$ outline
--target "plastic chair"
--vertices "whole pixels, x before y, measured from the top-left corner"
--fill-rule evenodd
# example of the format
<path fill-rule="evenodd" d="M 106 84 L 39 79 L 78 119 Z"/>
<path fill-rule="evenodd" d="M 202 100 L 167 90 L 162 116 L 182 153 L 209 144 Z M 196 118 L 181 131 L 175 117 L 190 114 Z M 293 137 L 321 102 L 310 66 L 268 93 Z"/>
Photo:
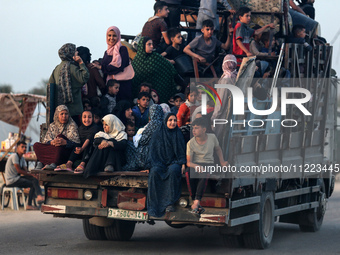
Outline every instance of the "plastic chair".
<path fill-rule="evenodd" d="M 22 192 L 21 193 L 22 198 L 24 206 L 25 211 L 26 209 L 26 203 L 24 191 L 22 188 L 14 187 L 8 187 L 4 186 L 2 190 L 2 204 L 1 209 L 4 210 L 5 194 L 5 192 L 10 192 L 10 198 L 11 208 L 14 210 L 19 210 L 18 191 Z"/>

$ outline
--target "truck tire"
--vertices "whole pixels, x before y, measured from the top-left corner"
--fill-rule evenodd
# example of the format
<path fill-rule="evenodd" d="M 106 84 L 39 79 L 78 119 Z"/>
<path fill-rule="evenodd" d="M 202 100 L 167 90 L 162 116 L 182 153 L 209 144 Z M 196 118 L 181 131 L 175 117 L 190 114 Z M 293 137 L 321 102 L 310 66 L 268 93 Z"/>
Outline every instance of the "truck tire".
<path fill-rule="evenodd" d="M 314 232 L 318 231 L 321 227 L 323 222 L 324 215 L 326 210 L 326 200 L 325 185 L 323 180 L 322 179 L 318 179 L 316 184 L 320 185 L 319 200 L 319 206 L 316 208 L 310 209 L 305 211 L 301 211 L 299 217 L 299 226 L 301 231 L 306 232 Z"/>
<path fill-rule="evenodd" d="M 126 241 L 130 240 L 133 234 L 135 227 L 136 222 L 132 221 L 116 220 L 114 220 L 111 226 L 105 227 L 104 229 L 106 237 L 108 240 L 117 241 Z"/>
<path fill-rule="evenodd" d="M 265 249 L 269 247 L 271 243 L 273 237 L 274 229 L 274 199 L 273 192 L 263 192 L 261 196 L 260 209 L 260 220 L 251 224 L 252 228 L 249 232 L 251 233 L 244 233 L 243 238 L 245 247 L 253 249 Z"/>
<path fill-rule="evenodd" d="M 106 236 L 104 231 L 104 227 L 100 227 L 92 224 L 90 224 L 89 219 L 83 219 L 83 230 L 86 237 L 90 240 L 106 240 Z"/>

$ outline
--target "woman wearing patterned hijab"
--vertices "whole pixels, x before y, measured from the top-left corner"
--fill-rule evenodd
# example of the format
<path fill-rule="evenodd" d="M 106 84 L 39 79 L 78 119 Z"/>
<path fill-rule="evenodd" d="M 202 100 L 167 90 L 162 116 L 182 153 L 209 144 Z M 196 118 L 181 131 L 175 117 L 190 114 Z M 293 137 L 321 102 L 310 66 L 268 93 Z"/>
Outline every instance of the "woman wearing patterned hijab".
<path fill-rule="evenodd" d="M 176 92 L 174 78 L 177 73 L 175 69 L 171 63 L 159 54 L 153 51 L 152 40 L 147 37 L 142 37 L 137 47 L 137 54 L 132 63 L 135 72 L 135 76 L 133 79 L 133 89 L 137 94 L 137 89 L 141 83 L 146 82 L 151 83 L 153 88 L 156 90 L 159 96 L 159 104 L 167 102 Z"/>
<path fill-rule="evenodd" d="M 102 69 L 106 82 L 111 79 L 119 80 L 120 85 L 120 89 L 117 95 L 117 101 L 121 100 L 125 100 L 132 101 L 132 79 L 134 75 L 134 72 L 130 62 L 128 51 L 126 47 L 121 44 L 121 37 L 119 27 L 112 26 L 107 29 L 106 40 L 108 47 L 104 54 L 102 62 Z"/>
<path fill-rule="evenodd" d="M 79 125 L 80 123 L 78 116 L 83 112 L 83 108 L 81 96 L 81 89 L 86 82 L 87 82 L 89 78 L 89 74 L 88 70 L 82 60 L 78 55 L 75 44 L 67 43 L 60 48 L 58 52 L 60 58 L 62 62 L 54 69 L 48 83 L 56 84 L 56 91 L 55 101 L 56 105 L 65 105 L 68 107 L 70 115 Z"/>
<path fill-rule="evenodd" d="M 68 108 L 64 105 L 59 105 L 56 109 L 54 115 L 54 122 L 50 124 L 50 125 L 42 143 L 35 143 L 33 147 L 35 152 L 37 156 L 38 161 L 47 166 L 44 168 L 46 169 L 52 170 L 58 165 L 66 163 L 72 151 L 75 147 L 79 145 L 80 141 L 78 132 L 78 128 L 76 124 L 70 116 Z M 38 168 L 42 167 L 40 163 Z"/>
<path fill-rule="evenodd" d="M 122 167 L 125 163 L 125 157 L 124 152 L 127 145 L 127 135 L 125 131 L 125 126 L 114 114 L 109 114 L 104 116 L 102 120 L 104 132 L 101 131 L 95 134 L 94 139 L 94 144 L 95 148 L 87 165 L 84 172 L 84 177 L 86 178 L 90 176 L 95 175 L 99 172 L 105 171 L 106 172 L 121 171 Z"/>

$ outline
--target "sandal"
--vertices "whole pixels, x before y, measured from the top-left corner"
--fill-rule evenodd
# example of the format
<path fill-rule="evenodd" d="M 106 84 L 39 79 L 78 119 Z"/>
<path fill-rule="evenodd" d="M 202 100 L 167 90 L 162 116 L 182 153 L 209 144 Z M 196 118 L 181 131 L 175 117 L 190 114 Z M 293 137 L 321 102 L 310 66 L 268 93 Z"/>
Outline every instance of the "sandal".
<path fill-rule="evenodd" d="M 198 209 L 200 214 L 204 213 L 205 211 L 205 209 L 200 205 L 199 204 Z"/>
<path fill-rule="evenodd" d="M 67 171 L 72 172 L 74 171 L 70 168 L 66 166 L 68 165 L 64 164 L 61 164 L 61 165 L 54 169 L 54 171 Z"/>
<path fill-rule="evenodd" d="M 200 212 L 198 207 L 190 210 L 189 211 L 189 212 L 198 216 L 200 215 Z"/>
<path fill-rule="evenodd" d="M 84 171 L 84 166 L 81 164 L 79 164 L 74 171 L 75 174 L 82 174 Z"/>

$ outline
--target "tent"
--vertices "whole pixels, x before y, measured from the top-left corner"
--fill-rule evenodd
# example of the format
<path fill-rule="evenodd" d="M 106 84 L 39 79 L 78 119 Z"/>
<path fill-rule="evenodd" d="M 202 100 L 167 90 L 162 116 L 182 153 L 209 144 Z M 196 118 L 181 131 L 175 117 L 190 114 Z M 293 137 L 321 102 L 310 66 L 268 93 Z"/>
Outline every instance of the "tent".
<path fill-rule="evenodd" d="M 37 127 L 37 123 L 33 121 L 33 125 L 29 123 L 31 123 L 32 116 L 36 111 L 37 104 L 41 104 L 45 105 L 46 101 L 46 97 L 37 95 L 29 94 L 16 94 L 0 93 L 0 120 L 2 121 L 1 126 L 3 127 L 10 132 L 24 133 L 25 135 L 26 130 L 30 130 L 36 133 L 40 134 L 40 129 L 38 126 L 38 132 L 36 132 Z M 1 160 L 7 153 L 4 154 L 0 159 Z M 4 140 L 7 137 L 0 137 Z M 9 150 L 10 150 L 15 146 L 13 145 Z M 12 127 L 14 129 L 9 129 Z M 6 125 L 8 124 L 13 126 Z"/>

